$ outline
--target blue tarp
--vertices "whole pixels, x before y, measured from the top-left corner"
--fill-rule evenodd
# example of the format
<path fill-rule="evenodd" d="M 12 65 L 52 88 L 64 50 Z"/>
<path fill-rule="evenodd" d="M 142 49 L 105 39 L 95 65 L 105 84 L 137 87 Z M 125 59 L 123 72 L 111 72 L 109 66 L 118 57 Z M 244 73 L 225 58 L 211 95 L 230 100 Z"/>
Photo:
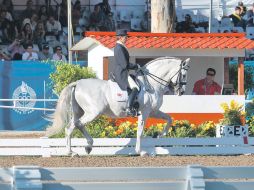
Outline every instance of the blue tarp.
<path fill-rule="evenodd" d="M 4 62 L 0 61 L 0 74 L 1 72 L 0 82 L 1 86 L 0 91 L 0 99 L 19 99 L 21 100 L 16 102 L 16 106 L 21 107 L 29 107 L 44 108 L 44 102 L 22 101 L 25 99 L 44 99 L 44 97 L 47 99 L 56 99 L 57 97 L 53 94 L 52 89 L 50 82 L 49 75 L 55 69 L 52 66 L 52 64 L 32 61 L 22 61 Z M 44 116 L 53 112 L 47 112 L 28 109 L 14 109 L 0 108 L 0 130 L 44 130 L 48 123 Z M 13 106 L 13 102 L 5 102 L 1 101 L 0 105 L 5 106 Z M 54 108 L 55 103 L 46 102 L 46 108 Z"/>

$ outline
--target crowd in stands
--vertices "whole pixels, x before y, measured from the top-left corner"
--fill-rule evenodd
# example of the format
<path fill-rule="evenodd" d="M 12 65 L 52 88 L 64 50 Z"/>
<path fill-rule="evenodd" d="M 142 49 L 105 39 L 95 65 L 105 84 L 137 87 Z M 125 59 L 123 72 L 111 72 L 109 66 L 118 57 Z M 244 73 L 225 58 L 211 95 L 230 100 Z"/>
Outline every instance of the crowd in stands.
<path fill-rule="evenodd" d="M 0 10 L 0 45 L 5 45 L 7 46 L 6 50 L 0 49 L 0 60 L 42 60 L 46 58 L 57 60 L 66 60 L 66 56 L 62 52 L 62 48 L 66 43 L 66 39 L 63 39 L 68 33 L 63 29 L 67 27 L 67 1 L 63 0 L 56 8 L 50 5 L 48 0 L 45 0 L 45 5 L 35 8 L 34 0 L 27 0 L 25 9 L 17 15 L 12 0 L 3 0 Z M 83 16 L 85 10 L 82 10 L 80 1 L 76 0 L 75 4 L 72 4 L 72 23 L 74 34 L 78 31 L 78 28 L 82 27 L 79 31 L 80 37 L 83 31 L 88 30 L 92 30 L 115 31 L 115 23 L 113 19 L 113 13 L 109 4 L 108 0 L 104 0 L 100 3 L 94 6 L 94 11 L 87 16 Z M 81 23 L 86 19 L 85 23 Z M 49 49 L 50 54 L 47 54 Z M 54 55 L 53 51 L 54 48 Z M 46 55 L 39 55 L 44 54 Z"/>
<path fill-rule="evenodd" d="M 223 15 L 220 19 L 218 18 L 213 18 L 217 24 L 217 26 L 215 25 L 216 30 L 211 31 L 213 32 L 222 32 L 226 33 L 227 32 L 245 32 L 247 27 L 253 27 L 254 25 L 253 20 L 254 14 L 254 2 L 252 5 L 250 9 L 248 10 L 246 6 L 240 1 L 236 7 L 235 6 L 234 11 L 232 14 L 228 15 Z M 191 16 L 190 14 L 186 14 L 185 16 L 185 20 L 180 22 L 176 22 L 176 32 L 180 33 L 185 32 L 191 33 L 208 31 L 208 17 L 206 22 L 197 22 L 193 21 Z M 227 22 L 228 26 L 227 28 L 219 28 L 220 25 L 224 25 L 221 23 L 224 23 Z M 204 31 L 199 31 L 200 27 L 203 27 Z"/>
<path fill-rule="evenodd" d="M 21 12 L 17 13 L 13 4 L 12 0 L 3 0 L 0 9 L 0 45 L 7 45 L 6 51 L 0 48 L 0 60 L 43 60 L 48 58 L 58 60 L 66 60 L 67 52 L 66 48 L 67 34 L 67 1 L 64 0 L 56 6 L 51 6 L 50 0 L 45 0 L 45 4 L 40 6 L 35 6 L 35 0 L 27 0 L 25 9 Z M 147 10 L 137 14 L 136 15 L 133 11 L 131 16 L 132 18 L 127 21 L 125 20 L 128 15 L 121 15 L 112 9 L 108 1 L 109 0 L 103 0 L 99 3 L 93 6 L 91 11 L 86 8 L 88 7 L 82 7 L 80 0 L 76 0 L 74 4 L 72 4 L 72 17 L 73 35 L 79 34 L 81 38 L 82 32 L 87 30 L 94 31 L 113 31 L 122 27 L 118 25 L 120 24 L 128 22 L 129 26 L 129 31 L 136 31 L 147 32 L 151 31 L 151 12 Z M 254 27 L 254 2 L 249 11 L 242 2 L 239 2 L 232 14 L 223 16 L 218 22 L 219 26 L 225 19 L 230 19 L 230 21 L 234 27 L 241 27 L 245 31 L 247 27 Z M 191 14 L 186 13 L 182 22 L 177 16 L 175 27 L 176 25 L 175 31 L 179 33 L 183 33 L 208 32 L 208 21 L 193 21 Z M 218 30 L 212 32 L 233 32 L 228 30 Z M 203 27 L 203 31 L 199 29 Z M 122 10 L 121 14 L 125 12 Z"/>

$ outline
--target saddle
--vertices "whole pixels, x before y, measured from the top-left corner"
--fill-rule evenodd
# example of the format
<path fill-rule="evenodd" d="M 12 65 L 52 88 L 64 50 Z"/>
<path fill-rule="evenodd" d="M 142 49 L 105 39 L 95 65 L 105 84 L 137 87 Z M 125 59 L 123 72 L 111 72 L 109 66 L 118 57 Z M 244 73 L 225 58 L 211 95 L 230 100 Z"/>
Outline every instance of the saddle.
<path fill-rule="evenodd" d="M 110 87 L 111 93 L 112 98 L 118 102 L 124 102 L 126 103 L 125 110 L 127 114 L 127 116 L 138 116 L 139 104 L 137 100 L 136 99 L 138 97 L 139 90 L 137 93 L 136 96 L 135 100 L 133 94 L 133 92 L 131 95 L 132 90 L 129 88 L 127 88 L 127 90 L 123 91 L 115 81 L 109 80 Z M 130 115 L 130 102 L 133 102 L 131 103 L 132 107 L 131 110 L 132 110 Z M 138 83 L 137 83 L 138 85 L 140 84 Z M 140 90 L 140 87 L 139 88 Z"/>

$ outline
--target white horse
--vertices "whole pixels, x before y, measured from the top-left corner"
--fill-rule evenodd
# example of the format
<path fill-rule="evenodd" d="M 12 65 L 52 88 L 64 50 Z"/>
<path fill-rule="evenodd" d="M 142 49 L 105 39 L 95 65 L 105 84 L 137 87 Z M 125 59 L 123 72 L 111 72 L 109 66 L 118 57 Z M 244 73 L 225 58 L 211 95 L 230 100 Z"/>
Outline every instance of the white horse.
<path fill-rule="evenodd" d="M 64 125 L 69 124 L 65 130 L 67 140 L 68 154 L 73 153 L 71 149 L 71 134 L 76 126 L 83 134 L 87 141 L 88 146 L 85 149 L 88 154 L 91 152 L 93 144 L 93 140 L 85 128 L 86 124 L 92 121 L 100 115 L 106 115 L 113 118 L 126 117 L 126 102 L 119 102 L 112 98 L 109 81 L 94 79 L 82 79 L 68 85 L 68 86 L 64 88 L 60 95 L 54 115 L 53 125 L 47 129 L 47 136 L 48 136 L 58 133 Z M 137 98 L 139 105 L 138 127 L 137 132 L 137 138 L 135 150 L 137 154 L 143 155 L 148 154 L 143 150 L 141 150 L 141 138 L 147 117 L 160 118 L 166 120 L 167 124 L 163 130 L 162 136 L 166 135 L 170 126 L 172 121 L 169 115 L 160 111 L 159 109 L 163 102 L 163 95 L 166 89 L 168 89 L 173 93 L 179 95 L 183 94 L 185 90 L 187 75 L 187 71 L 189 67 L 189 59 L 183 61 L 177 58 L 163 57 L 151 61 L 142 67 L 137 74 L 137 78 L 140 82 L 140 91 Z"/>

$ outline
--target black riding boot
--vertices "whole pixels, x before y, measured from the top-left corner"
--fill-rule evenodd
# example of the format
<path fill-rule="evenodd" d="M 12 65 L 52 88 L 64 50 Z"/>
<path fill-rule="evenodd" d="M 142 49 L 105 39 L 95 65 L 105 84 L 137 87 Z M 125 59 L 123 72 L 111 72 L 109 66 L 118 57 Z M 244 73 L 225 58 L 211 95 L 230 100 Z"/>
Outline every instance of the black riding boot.
<path fill-rule="evenodd" d="M 127 108 L 126 112 L 127 110 L 127 115 L 130 116 L 137 116 L 137 112 L 134 107 L 134 101 L 138 93 L 138 89 L 137 88 L 133 88 L 129 96 L 127 103 Z"/>

